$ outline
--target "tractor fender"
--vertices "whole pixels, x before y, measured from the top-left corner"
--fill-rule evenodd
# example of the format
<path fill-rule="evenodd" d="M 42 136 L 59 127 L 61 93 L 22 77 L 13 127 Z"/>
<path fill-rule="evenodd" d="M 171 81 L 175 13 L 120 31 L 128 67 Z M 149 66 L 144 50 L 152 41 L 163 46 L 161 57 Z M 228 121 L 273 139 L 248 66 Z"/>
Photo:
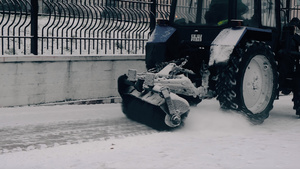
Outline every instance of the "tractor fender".
<path fill-rule="evenodd" d="M 167 42 L 168 39 L 173 35 L 176 30 L 174 27 L 168 26 L 161 26 L 157 25 L 149 38 L 147 43 L 163 43 Z"/>
<path fill-rule="evenodd" d="M 211 45 L 210 51 L 210 55 L 209 66 L 215 65 L 216 64 L 220 64 L 227 63 L 231 54 L 236 46 L 237 46 L 242 39 L 243 37 L 247 36 L 247 38 L 252 39 L 259 40 L 268 41 L 272 39 L 272 30 L 268 29 L 263 29 L 247 27 L 234 27 L 232 28 L 227 28 L 222 30 L 214 40 Z"/>
<path fill-rule="evenodd" d="M 153 68 L 158 63 L 165 62 L 168 57 L 168 43 L 170 43 L 174 33 L 175 33 L 176 29 L 174 27 L 168 26 L 160 26 L 158 24 L 152 33 L 146 44 L 146 65 L 147 69 Z"/>

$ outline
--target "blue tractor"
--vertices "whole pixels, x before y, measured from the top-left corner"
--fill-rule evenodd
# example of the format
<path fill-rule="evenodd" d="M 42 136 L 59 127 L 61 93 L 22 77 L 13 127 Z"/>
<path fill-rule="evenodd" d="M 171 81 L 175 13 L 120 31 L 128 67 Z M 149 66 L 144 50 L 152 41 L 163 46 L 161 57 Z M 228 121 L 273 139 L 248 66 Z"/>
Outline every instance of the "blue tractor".
<path fill-rule="evenodd" d="M 118 81 L 119 92 L 123 100 L 123 111 L 129 118 L 137 121 L 159 130 L 171 129 L 181 126 L 189 111 L 189 106 L 198 104 L 204 99 L 217 98 L 222 109 L 231 110 L 244 114 L 253 124 L 261 124 L 268 117 L 273 105 L 274 100 L 278 98 L 281 92 L 286 94 L 293 92 L 294 107 L 296 114 L 300 116 L 300 55 L 299 51 L 300 37 L 297 33 L 300 24 L 297 5 L 298 1 L 292 0 L 172 0 L 169 19 L 158 19 L 157 24 L 146 45 L 146 65 L 148 72 L 139 73 L 134 70 L 129 70 L 128 74 L 121 76 Z"/>

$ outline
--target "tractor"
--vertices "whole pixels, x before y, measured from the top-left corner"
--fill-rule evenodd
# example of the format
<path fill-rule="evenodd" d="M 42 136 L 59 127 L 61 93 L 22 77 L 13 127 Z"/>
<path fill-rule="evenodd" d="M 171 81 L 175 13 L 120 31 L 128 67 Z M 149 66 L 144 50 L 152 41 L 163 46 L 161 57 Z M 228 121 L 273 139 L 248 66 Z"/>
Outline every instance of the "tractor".
<path fill-rule="evenodd" d="M 273 107 L 274 100 L 283 94 L 293 93 L 293 99 L 296 115 L 300 115 L 300 55 L 299 51 L 300 37 L 297 33 L 300 26 L 297 4 L 300 1 L 292 0 L 172 0 L 169 19 L 157 19 L 157 24 L 146 45 L 146 67 L 148 71 L 139 73 L 135 70 L 128 70 L 127 74 L 120 76 L 118 80 L 118 90 L 122 99 L 122 109 L 125 115 L 129 118 L 159 130 L 173 129 L 181 126 L 189 111 L 189 107 L 198 104 L 204 99 L 216 98 L 219 102 L 221 109 L 235 111 L 244 115 L 254 124 L 262 124 Z"/>

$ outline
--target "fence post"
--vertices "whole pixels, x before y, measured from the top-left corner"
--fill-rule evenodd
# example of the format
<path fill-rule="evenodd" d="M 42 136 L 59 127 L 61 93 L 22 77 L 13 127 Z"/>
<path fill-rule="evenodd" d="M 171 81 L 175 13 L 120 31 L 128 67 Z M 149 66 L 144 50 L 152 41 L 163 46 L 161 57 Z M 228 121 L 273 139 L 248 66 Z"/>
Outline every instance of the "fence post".
<path fill-rule="evenodd" d="M 152 33 L 155 28 L 156 24 L 156 14 L 157 0 L 152 0 L 152 2 L 150 12 L 150 34 Z"/>
<path fill-rule="evenodd" d="M 38 53 L 38 0 L 31 0 L 31 37 L 32 35 L 31 40 L 31 52 L 32 54 L 37 55 Z"/>

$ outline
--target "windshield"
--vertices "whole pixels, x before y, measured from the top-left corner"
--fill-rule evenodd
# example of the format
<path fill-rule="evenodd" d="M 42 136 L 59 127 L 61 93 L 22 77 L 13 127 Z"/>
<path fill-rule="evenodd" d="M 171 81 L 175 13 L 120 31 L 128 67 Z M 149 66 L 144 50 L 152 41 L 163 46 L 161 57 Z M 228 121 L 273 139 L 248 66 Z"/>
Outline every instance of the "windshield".
<path fill-rule="evenodd" d="M 228 18 L 229 10 L 228 12 L 229 4 L 229 0 L 178 0 L 176 9 L 174 23 L 180 25 L 209 25 L 220 26 L 224 25 L 228 23 Z M 237 19 L 247 19 L 252 17 L 254 9 L 255 8 L 251 7 L 254 3 L 250 0 L 237 0 Z"/>
<path fill-rule="evenodd" d="M 185 25 L 222 25 L 227 23 L 228 19 L 228 0 L 178 0 L 176 9 L 175 13 L 175 17 L 174 24 Z"/>

